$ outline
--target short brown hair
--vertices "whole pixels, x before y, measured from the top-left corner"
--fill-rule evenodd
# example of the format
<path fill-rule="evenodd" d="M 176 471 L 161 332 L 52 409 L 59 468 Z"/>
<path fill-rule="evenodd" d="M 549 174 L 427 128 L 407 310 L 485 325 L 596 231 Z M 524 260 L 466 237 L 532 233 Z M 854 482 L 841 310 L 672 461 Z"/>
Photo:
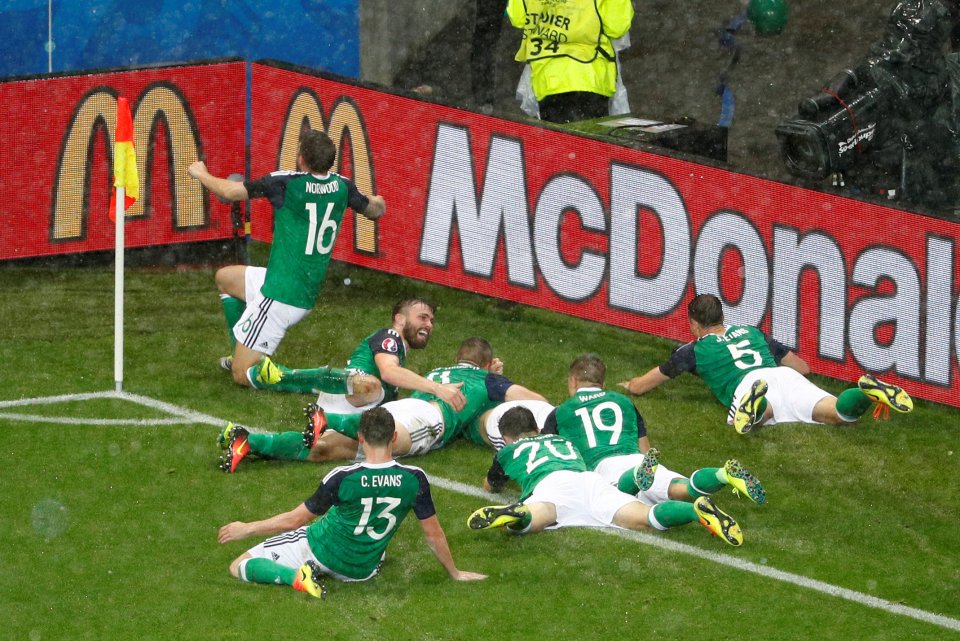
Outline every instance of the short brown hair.
<path fill-rule="evenodd" d="M 688 305 L 687 309 L 689 318 L 706 327 L 722 324 L 724 320 L 723 310 L 721 302 L 717 296 L 710 294 L 701 294 L 694 297 Z"/>
<path fill-rule="evenodd" d="M 586 353 L 577 357 L 570 366 L 568 374 L 581 383 L 590 383 L 600 387 L 604 387 L 606 369 L 605 365 L 601 358 L 595 353 Z"/>
<path fill-rule="evenodd" d="M 430 301 L 421 297 L 414 297 L 412 298 L 402 299 L 395 304 L 392 313 L 392 318 L 399 314 L 405 313 L 412 306 L 419 304 L 423 305 L 429 309 L 432 314 L 436 314 L 436 306 Z"/>
<path fill-rule="evenodd" d="M 308 169 L 313 172 L 322 174 L 328 172 L 333 165 L 337 151 L 336 146 L 328 135 L 319 131 L 308 129 L 301 134 L 299 152 Z"/>
<path fill-rule="evenodd" d="M 376 407 L 365 412 L 361 415 L 358 430 L 368 444 L 375 446 L 384 446 L 392 441 L 395 430 L 395 422 L 393 416 L 386 410 L 381 407 Z"/>
<path fill-rule="evenodd" d="M 536 421 L 532 413 L 528 408 L 521 406 L 516 406 L 506 411 L 502 416 L 499 423 L 499 428 L 502 436 L 517 439 L 525 435 L 538 433 L 538 429 Z"/>
<path fill-rule="evenodd" d="M 493 348 L 487 340 L 481 337 L 471 337 L 463 341 L 460 346 L 456 358 L 457 362 L 468 362 L 480 367 L 486 367 L 493 361 Z"/>

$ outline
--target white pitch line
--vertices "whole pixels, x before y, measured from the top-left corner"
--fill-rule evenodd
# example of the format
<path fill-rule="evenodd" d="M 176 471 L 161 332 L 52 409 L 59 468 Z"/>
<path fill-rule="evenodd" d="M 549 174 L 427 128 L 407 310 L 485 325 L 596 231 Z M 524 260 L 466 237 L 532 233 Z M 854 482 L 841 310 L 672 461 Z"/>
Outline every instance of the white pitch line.
<path fill-rule="evenodd" d="M 951 630 L 960 631 L 960 620 L 896 603 L 859 592 L 722 554 L 708 551 L 652 534 L 610 528 L 598 530 L 604 533 L 625 538 L 668 551 L 683 554 L 839 598 L 861 605 L 903 616 Z M 157 419 L 168 424 L 196 423 L 219 426 L 226 424 L 225 420 L 151 398 L 125 392 L 108 391 L 95 393 L 64 395 L 6 401 L 0 401 L 0 408 L 108 398 L 113 398 L 132 402 L 177 416 L 179 420 Z M 485 500 L 493 496 L 478 487 L 431 475 L 431 484 L 443 489 Z M 70 420 L 103 425 L 160 424 L 156 422 L 127 421 L 120 419 L 74 419 Z M 24 415 L 0 413 L 0 418 L 11 418 L 15 420 L 35 420 Z M 58 422 L 50 417 L 37 416 L 36 421 Z"/>
<path fill-rule="evenodd" d="M 709 551 L 652 534 L 612 528 L 601 528 L 603 533 L 629 539 L 668 551 L 692 556 L 771 579 L 783 582 L 853 602 L 858 604 L 904 616 L 952 630 L 960 632 L 960 620 L 903 605 L 852 590 L 722 554 Z M 435 476 L 430 476 L 430 484 L 441 488 L 481 499 L 489 500 L 492 495 L 477 487 Z"/>
<path fill-rule="evenodd" d="M 48 416 L 0 412 L 0 419 L 39 423 L 45 423 L 71 425 L 125 426 L 179 425 L 189 424 L 197 422 L 186 418 L 130 419 L 103 419 L 75 417 Z"/>

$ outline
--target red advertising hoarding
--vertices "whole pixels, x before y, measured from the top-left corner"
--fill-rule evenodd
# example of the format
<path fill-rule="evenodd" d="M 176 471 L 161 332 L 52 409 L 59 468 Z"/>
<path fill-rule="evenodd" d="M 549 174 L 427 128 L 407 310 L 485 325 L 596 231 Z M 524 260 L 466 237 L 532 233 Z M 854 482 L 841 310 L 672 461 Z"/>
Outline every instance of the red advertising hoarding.
<path fill-rule="evenodd" d="M 441 106 L 287 68 L 257 63 L 252 70 L 251 175 L 294 167 L 299 130 L 306 125 L 328 131 L 340 147 L 339 171 L 354 178 L 363 192 L 385 195 L 388 215 L 376 223 L 347 216 L 334 257 L 349 262 L 674 339 L 689 340 L 685 306 L 694 293 L 713 292 L 723 298 L 728 322 L 759 325 L 803 356 L 817 373 L 853 381 L 866 369 L 906 386 L 914 395 L 958 406 L 957 244 L 960 225 L 899 210 L 807 190 L 581 136 Z M 253 207 L 254 238 L 270 240 L 271 212 L 265 202 Z"/>
<path fill-rule="evenodd" d="M 228 62 L 16 80 L 0 82 L 0 217 L 0 260 L 108 250 L 114 246 L 114 227 L 107 215 L 113 176 L 112 158 L 116 125 L 116 97 L 127 96 L 133 111 L 135 144 L 142 196 L 127 212 L 126 247 L 142 247 L 228 238 L 234 233 L 229 208 L 206 196 L 198 182 L 187 177 L 186 168 L 191 161 L 204 157 L 215 165 L 243 174 L 245 158 L 245 116 L 246 62 Z"/>

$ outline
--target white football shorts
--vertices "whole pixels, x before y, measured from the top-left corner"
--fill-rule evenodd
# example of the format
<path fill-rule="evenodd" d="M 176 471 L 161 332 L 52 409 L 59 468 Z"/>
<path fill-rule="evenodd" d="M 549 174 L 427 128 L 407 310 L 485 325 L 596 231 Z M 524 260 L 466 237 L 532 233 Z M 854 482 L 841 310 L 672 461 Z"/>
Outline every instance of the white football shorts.
<path fill-rule="evenodd" d="M 379 567 L 370 576 L 359 579 L 343 576 L 331 570 L 315 557 L 308 543 L 307 532 L 307 525 L 303 527 L 271 537 L 246 551 L 251 557 L 272 560 L 279 564 L 287 567 L 298 568 L 309 560 L 316 562 L 322 568 L 323 573 L 335 579 L 346 582 L 365 581 L 379 573 Z M 241 562 L 239 566 L 239 573 L 242 580 L 247 581 L 245 572 L 246 562 Z"/>
<path fill-rule="evenodd" d="M 768 425 L 791 422 L 816 423 L 813 419 L 813 411 L 818 401 L 831 395 L 815 385 L 804 376 L 792 368 L 783 366 L 771 368 L 757 368 L 747 373 L 735 391 L 734 401 L 729 410 L 727 422 L 731 425 L 740 399 L 749 391 L 754 381 L 761 379 L 768 384 L 766 399 L 773 412 L 773 418 L 763 424 Z"/>
<path fill-rule="evenodd" d="M 625 494 L 609 484 L 600 474 L 590 471 L 582 472 L 562 470 L 550 473 L 539 482 L 531 495 L 523 501 L 527 504 L 539 502 L 551 503 L 555 506 L 557 514 L 557 522 L 546 529 L 553 529 L 567 527 L 618 527 L 613 525 L 614 516 L 624 505 L 636 501 L 636 497 Z"/>
<path fill-rule="evenodd" d="M 240 318 L 233 328 L 233 334 L 237 341 L 252 350 L 269 356 L 274 353 L 284 336 L 287 329 L 295 325 L 308 315 L 311 310 L 292 306 L 263 296 L 261 290 L 266 274 L 266 268 L 248 266 L 245 270 L 245 285 L 246 307 Z"/>
<path fill-rule="evenodd" d="M 605 458 L 596 466 L 595 471 L 603 477 L 609 484 L 616 486 L 623 473 L 629 471 L 644 461 L 644 455 L 640 453 Z M 683 479 L 684 477 L 660 464 L 654 475 L 654 481 L 649 490 L 640 492 L 637 496 L 644 505 L 652 506 L 669 500 L 668 491 L 671 483 L 676 479 Z"/>
<path fill-rule="evenodd" d="M 486 431 L 488 441 L 498 452 L 505 444 L 499 428 L 499 422 L 505 412 L 515 407 L 524 407 L 530 410 L 535 418 L 538 430 L 542 430 L 547 416 L 556 408 L 548 402 L 536 400 L 520 400 L 518 401 L 509 401 L 501 403 L 491 410 L 483 427 Z"/>

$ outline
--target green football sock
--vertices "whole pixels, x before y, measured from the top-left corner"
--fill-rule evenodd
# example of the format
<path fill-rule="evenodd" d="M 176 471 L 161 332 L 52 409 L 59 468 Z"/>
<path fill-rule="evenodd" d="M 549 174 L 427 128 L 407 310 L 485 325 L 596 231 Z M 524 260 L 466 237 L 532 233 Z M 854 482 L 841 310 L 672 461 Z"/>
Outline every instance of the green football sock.
<path fill-rule="evenodd" d="M 874 401 L 861 390 L 858 388 L 848 388 L 838 396 L 836 404 L 836 410 L 840 417 L 851 422 L 861 417 L 870 408 Z"/>
<path fill-rule="evenodd" d="M 670 500 L 656 505 L 651 508 L 650 513 L 657 522 L 665 528 L 669 528 L 687 524 L 698 520 L 693 504 L 687 502 Z"/>
<path fill-rule="evenodd" d="M 640 491 L 640 489 L 636 482 L 633 468 L 630 468 L 621 475 L 617 483 L 617 488 L 622 492 L 632 495 L 637 495 Z"/>
<path fill-rule="evenodd" d="M 283 432 L 279 433 L 249 433 L 248 442 L 253 453 L 270 458 L 282 460 L 306 460 L 311 450 L 305 446 L 302 432 Z"/>
<path fill-rule="evenodd" d="M 337 432 L 358 441 L 359 426 L 361 414 L 340 414 L 326 413 L 327 423 L 327 428 L 333 431 Z"/>
<path fill-rule="evenodd" d="M 692 498 L 697 498 L 701 496 L 712 494 L 727 485 L 727 478 L 723 468 L 702 468 L 694 472 L 689 479 L 688 490 Z"/>
<path fill-rule="evenodd" d="M 532 522 L 532 515 L 529 510 L 528 510 L 523 513 L 520 521 L 516 523 L 512 523 L 506 526 L 508 530 L 510 530 L 514 533 L 520 534 L 524 533 L 529 529 Z"/>
<path fill-rule="evenodd" d="M 245 303 L 244 301 L 222 293 L 220 296 L 224 316 L 227 324 L 228 334 L 231 344 L 231 348 L 235 347 L 236 340 L 232 330 L 234 326 L 239 320 L 245 308 Z"/>
<path fill-rule="evenodd" d="M 267 389 L 285 392 L 293 392 L 309 394 L 321 391 L 336 394 L 347 394 L 351 392 L 348 385 L 349 374 L 346 370 L 327 367 L 308 369 L 291 369 L 280 364 L 274 363 L 282 373 L 282 378 L 278 383 L 272 384 L 262 382 L 257 380 L 256 376 L 259 369 L 259 365 L 252 367 L 250 373 L 250 377 L 257 389 Z"/>
<path fill-rule="evenodd" d="M 245 580 L 249 582 L 271 584 L 283 584 L 292 586 L 296 575 L 297 569 L 281 565 L 269 559 L 255 558 L 251 558 L 246 561 L 244 569 Z"/>

